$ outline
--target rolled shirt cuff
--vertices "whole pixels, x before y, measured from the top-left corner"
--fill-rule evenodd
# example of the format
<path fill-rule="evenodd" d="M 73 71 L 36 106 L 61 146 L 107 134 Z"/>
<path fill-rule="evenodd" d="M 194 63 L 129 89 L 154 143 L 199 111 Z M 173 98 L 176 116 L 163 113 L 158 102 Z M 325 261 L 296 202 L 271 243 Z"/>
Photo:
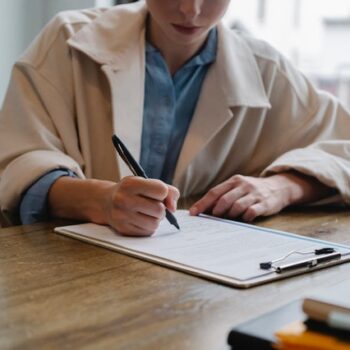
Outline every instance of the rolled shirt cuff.
<path fill-rule="evenodd" d="M 51 187 L 57 179 L 63 176 L 76 177 L 78 176 L 75 173 L 68 169 L 55 169 L 45 174 L 41 177 L 35 182 L 27 189 L 22 197 L 19 210 L 20 214 L 20 219 L 22 224 L 31 224 L 39 222 L 47 221 L 49 219 L 48 196 L 49 191 Z"/>

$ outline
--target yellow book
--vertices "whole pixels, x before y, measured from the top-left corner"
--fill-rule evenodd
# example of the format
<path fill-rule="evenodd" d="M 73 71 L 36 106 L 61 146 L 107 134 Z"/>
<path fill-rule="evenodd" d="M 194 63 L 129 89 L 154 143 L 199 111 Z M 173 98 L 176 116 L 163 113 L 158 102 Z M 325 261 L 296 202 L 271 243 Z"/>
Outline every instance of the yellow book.
<path fill-rule="evenodd" d="M 301 322 L 296 322 L 287 326 L 276 333 L 276 335 L 278 342 L 275 348 L 279 350 L 350 350 L 350 342 L 342 341 L 334 337 L 320 333 L 308 330 L 305 325 Z"/>

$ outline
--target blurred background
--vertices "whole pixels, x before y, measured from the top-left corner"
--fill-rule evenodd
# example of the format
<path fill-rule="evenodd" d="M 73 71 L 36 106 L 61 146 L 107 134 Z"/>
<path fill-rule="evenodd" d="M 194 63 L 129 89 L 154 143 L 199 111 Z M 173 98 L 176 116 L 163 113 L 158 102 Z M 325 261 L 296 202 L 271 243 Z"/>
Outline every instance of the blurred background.
<path fill-rule="evenodd" d="M 350 107 L 350 0 L 231 0 L 230 8 L 224 20 L 232 27 L 268 41 L 285 55 L 309 77 L 317 86 L 334 94 L 340 98 L 349 109 Z M 54 14 L 63 10 L 84 8 L 98 6 L 104 7 L 134 1 L 122 0 L 0 0 L 0 104 L 1 106 L 8 83 L 12 65 L 41 29 Z"/>
<path fill-rule="evenodd" d="M 349 109 L 350 107 L 350 0 L 231 0 L 231 4 L 225 20 L 232 26 L 247 31 L 253 35 L 269 42 L 286 56 L 318 86 L 338 96 Z"/>

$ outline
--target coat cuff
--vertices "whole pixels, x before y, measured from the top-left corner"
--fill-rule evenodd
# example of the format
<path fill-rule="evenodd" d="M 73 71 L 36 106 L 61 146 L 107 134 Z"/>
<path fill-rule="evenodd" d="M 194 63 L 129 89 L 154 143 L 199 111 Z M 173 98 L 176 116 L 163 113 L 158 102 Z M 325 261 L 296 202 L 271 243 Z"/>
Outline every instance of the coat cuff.
<path fill-rule="evenodd" d="M 340 195 L 336 196 L 333 196 L 327 200 L 319 201 L 326 203 L 345 203 L 350 204 L 350 186 L 348 185 L 350 182 L 350 161 L 348 166 L 344 159 L 336 155 L 330 155 L 329 153 L 319 149 L 315 149 L 310 147 L 310 149 L 299 149 L 288 152 L 278 158 L 261 173 L 261 176 L 268 176 L 279 173 L 287 172 L 292 170 L 315 178 L 326 186 L 336 189 Z"/>
<path fill-rule="evenodd" d="M 13 222 L 18 221 L 18 207 L 23 193 L 34 183 L 45 174 L 56 169 L 68 169 L 74 173 L 80 178 L 85 178 L 80 165 L 72 158 L 60 152 L 41 150 L 40 150 L 27 153 L 17 158 L 9 164 L 2 174 L 0 180 L 0 193 L 2 194 L 0 200 L 1 210 L 5 216 Z"/>

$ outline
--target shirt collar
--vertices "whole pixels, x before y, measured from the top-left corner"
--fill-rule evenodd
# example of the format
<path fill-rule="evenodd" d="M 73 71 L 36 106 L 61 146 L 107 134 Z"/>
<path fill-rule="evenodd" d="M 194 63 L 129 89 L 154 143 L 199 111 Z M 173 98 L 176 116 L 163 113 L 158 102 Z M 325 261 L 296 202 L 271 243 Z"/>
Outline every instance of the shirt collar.
<path fill-rule="evenodd" d="M 191 67 L 202 66 L 213 63 L 215 61 L 217 53 L 217 29 L 213 28 L 209 33 L 206 41 L 199 52 L 188 61 L 182 68 L 187 68 Z M 147 40 L 146 45 L 146 50 L 147 54 L 160 54 L 159 50 L 156 48 Z"/>

